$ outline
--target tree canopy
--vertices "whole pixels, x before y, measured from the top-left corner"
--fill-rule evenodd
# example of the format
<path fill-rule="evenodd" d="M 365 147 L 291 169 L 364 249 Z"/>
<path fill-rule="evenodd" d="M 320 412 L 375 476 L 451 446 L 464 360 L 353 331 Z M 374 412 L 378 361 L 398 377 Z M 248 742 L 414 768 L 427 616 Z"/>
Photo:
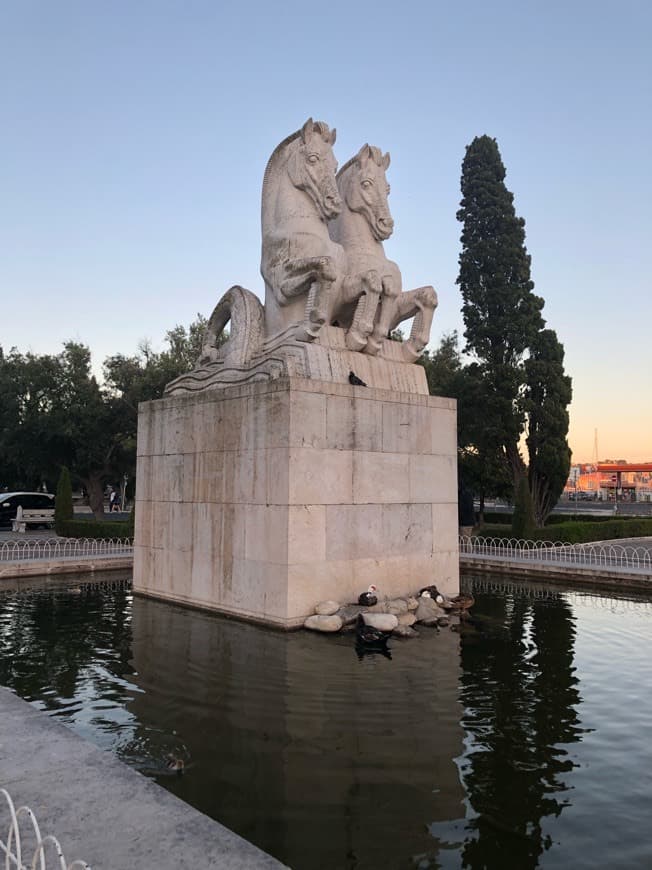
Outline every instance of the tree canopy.
<path fill-rule="evenodd" d="M 464 361 L 459 345 L 458 333 L 454 331 L 443 336 L 438 347 L 432 351 L 426 351 L 420 361 L 425 368 L 430 393 L 457 399 L 458 444 L 458 467 L 460 491 L 469 490 L 479 496 L 482 515 L 485 496 L 508 497 L 512 490 L 510 478 L 496 446 L 502 421 L 495 413 L 488 417 L 484 409 L 495 410 L 483 394 L 486 386 L 477 363 Z"/>
<path fill-rule="evenodd" d="M 61 353 L 54 355 L 23 354 L 13 348 L 7 355 L 0 350 L 0 465 L 3 475 L 0 484 L 11 488 L 34 489 L 45 481 L 52 490 L 63 466 L 69 468 L 72 476 L 86 488 L 91 507 L 97 516 L 103 512 L 103 493 L 106 483 L 135 473 L 137 413 L 138 402 L 161 397 L 166 383 L 190 369 L 198 356 L 206 321 L 200 315 L 188 328 L 177 326 L 166 334 L 167 349 L 156 354 L 146 342 L 134 357 L 112 356 L 104 362 L 104 382 L 100 384 L 92 371 L 90 348 L 76 342 L 66 342 Z"/>

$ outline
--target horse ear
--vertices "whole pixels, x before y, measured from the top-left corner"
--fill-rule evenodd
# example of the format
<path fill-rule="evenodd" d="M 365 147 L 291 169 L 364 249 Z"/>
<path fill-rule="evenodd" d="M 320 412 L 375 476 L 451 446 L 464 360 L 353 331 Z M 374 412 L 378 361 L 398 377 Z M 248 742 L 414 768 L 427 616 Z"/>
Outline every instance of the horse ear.
<path fill-rule="evenodd" d="M 369 159 L 371 155 L 371 149 L 368 143 L 365 143 L 361 148 L 355 158 L 358 163 L 361 164 Z"/>
<path fill-rule="evenodd" d="M 331 134 L 330 141 L 331 145 L 334 145 L 336 140 L 336 130 L 334 127 L 332 131 L 331 130 Z"/>
<path fill-rule="evenodd" d="M 304 145 L 313 134 L 314 130 L 314 124 L 311 116 L 305 123 L 301 130 L 301 134 Z"/>
<path fill-rule="evenodd" d="M 390 156 L 389 152 L 387 152 L 382 159 L 382 165 L 384 170 L 387 170 L 390 164 Z"/>

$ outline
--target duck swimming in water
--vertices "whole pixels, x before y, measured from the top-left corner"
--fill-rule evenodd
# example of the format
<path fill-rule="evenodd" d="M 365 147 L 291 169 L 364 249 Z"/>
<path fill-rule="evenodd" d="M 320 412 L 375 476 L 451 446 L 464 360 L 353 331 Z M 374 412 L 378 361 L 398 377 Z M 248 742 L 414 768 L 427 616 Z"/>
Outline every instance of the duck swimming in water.
<path fill-rule="evenodd" d="M 181 759 L 177 757 L 170 756 L 168 760 L 166 765 L 167 769 L 178 774 L 179 775 L 183 774 L 185 767 L 185 762 Z"/>
<path fill-rule="evenodd" d="M 435 585 L 429 585 L 431 586 L 423 587 L 419 592 L 419 597 L 423 597 L 430 598 L 440 605 L 444 604 L 444 598 L 438 590 Z"/>
<path fill-rule="evenodd" d="M 390 659 L 392 658 L 390 648 L 386 645 L 392 632 L 385 632 L 371 626 L 366 625 L 361 614 L 359 614 L 356 625 L 356 638 L 355 649 L 360 661 L 366 656 L 378 654 Z"/>
<path fill-rule="evenodd" d="M 359 614 L 356 625 L 356 637 L 357 641 L 367 644 L 371 644 L 386 643 L 391 633 L 382 631 L 365 623 L 362 614 Z"/>
<path fill-rule="evenodd" d="M 376 594 L 378 590 L 375 585 L 371 584 L 368 588 L 367 592 L 361 593 L 358 599 L 358 604 L 364 606 L 372 606 L 376 604 L 378 600 Z"/>

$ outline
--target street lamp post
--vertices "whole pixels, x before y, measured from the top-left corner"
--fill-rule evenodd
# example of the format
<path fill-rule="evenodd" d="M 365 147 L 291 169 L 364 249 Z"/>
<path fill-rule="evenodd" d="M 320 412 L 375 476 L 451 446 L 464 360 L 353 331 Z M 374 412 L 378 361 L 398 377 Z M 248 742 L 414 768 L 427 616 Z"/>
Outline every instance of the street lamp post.
<path fill-rule="evenodd" d="M 618 489 L 620 481 L 620 472 L 617 472 L 615 476 L 615 498 L 614 513 L 618 513 Z"/>

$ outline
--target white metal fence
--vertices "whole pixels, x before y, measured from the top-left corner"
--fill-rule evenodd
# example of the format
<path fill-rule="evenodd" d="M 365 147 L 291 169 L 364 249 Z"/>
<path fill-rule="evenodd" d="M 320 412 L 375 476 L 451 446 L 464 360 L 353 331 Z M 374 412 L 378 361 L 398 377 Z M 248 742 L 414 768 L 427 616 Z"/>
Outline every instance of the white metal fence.
<path fill-rule="evenodd" d="M 0 543 L 0 562 L 12 562 L 33 560 L 47 561 L 65 559 L 84 559 L 103 558 L 133 555 L 133 544 L 131 539 L 117 539 L 103 540 L 99 539 L 50 538 L 46 539 L 13 540 Z"/>
<path fill-rule="evenodd" d="M 10 794 L 4 788 L 0 788 L 0 796 L 4 798 L 4 807 L 9 813 L 9 826 L 4 840 L 4 822 L 0 828 L 0 849 L 5 857 L 5 870 L 12 868 L 19 870 L 45 870 L 49 867 L 61 870 L 91 870 L 90 865 L 80 859 L 67 863 L 58 839 L 51 835 L 42 836 L 35 816 L 32 810 L 24 805 L 16 809 Z"/>
<path fill-rule="evenodd" d="M 459 541 L 460 555 L 471 558 L 495 560 L 499 562 L 534 562 L 555 565 L 583 567 L 600 567 L 606 569 L 634 573 L 648 573 L 652 571 L 652 547 L 604 542 L 577 544 L 476 536 L 472 537 L 460 536 Z"/>

